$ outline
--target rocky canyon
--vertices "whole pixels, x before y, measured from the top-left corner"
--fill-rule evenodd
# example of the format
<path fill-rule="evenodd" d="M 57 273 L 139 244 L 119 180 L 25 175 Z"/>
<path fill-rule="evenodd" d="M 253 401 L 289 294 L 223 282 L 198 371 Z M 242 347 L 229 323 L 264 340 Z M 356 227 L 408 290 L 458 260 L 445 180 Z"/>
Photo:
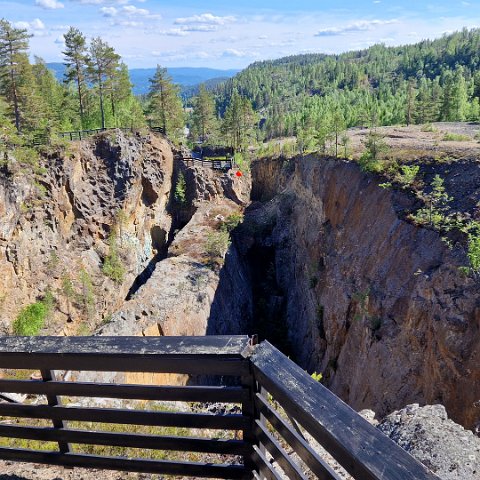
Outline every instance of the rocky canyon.
<path fill-rule="evenodd" d="M 452 233 L 449 238 L 434 229 L 416 225 L 408 216 L 418 208 L 418 200 L 407 190 L 379 187 L 385 179 L 362 171 L 356 162 L 316 156 L 255 159 L 249 172 L 219 171 L 183 163 L 182 153 L 161 136 L 147 134 L 126 135 L 117 130 L 43 155 L 35 168 L 13 159 L 2 171 L 0 178 L 0 323 L 2 334 L 11 334 L 15 320 L 24 308 L 49 296 L 53 305 L 40 334 L 71 335 L 176 335 L 255 334 L 274 343 L 309 373 L 323 373 L 323 383 L 356 410 L 371 409 L 381 418 L 412 403 L 423 405 L 442 404 L 451 419 L 472 431 L 480 426 L 480 287 L 477 279 L 461 269 L 468 263 L 461 236 Z M 467 186 L 480 178 L 479 163 L 473 161 L 422 167 L 421 174 L 428 178 L 441 168 L 449 193 L 459 192 L 456 206 L 478 219 L 478 191 Z"/>

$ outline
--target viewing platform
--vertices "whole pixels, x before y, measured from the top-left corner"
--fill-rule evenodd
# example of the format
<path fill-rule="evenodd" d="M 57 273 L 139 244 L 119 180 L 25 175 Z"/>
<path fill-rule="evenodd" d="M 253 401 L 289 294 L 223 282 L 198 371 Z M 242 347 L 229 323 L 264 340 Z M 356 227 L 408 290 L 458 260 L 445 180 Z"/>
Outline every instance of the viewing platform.
<path fill-rule="evenodd" d="M 203 337 L 4 337 L 0 339 L 0 369 L 41 372 L 41 380 L 19 379 L 13 375 L 0 380 L 0 395 L 15 398 L 20 394 L 29 395 L 22 403 L 0 402 L 0 445 L 0 459 L 44 464 L 203 478 L 250 479 L 337 479 L 341 478 L 324 459 L 314 444 L 318 442 L 353 477 L 360 480 L 433 480 L 437 477 L 274 347 L 266 341 L 258 344 L 247 336 L 207 336 Z M 142 373 L 167 379 L 172 374 L 188 375 L 185 386 L 146 384 L 128 381 L 114 383 L 113 378 L 140 379 Z M 205 409 L 205 402 L 214 402 L 216 409 Z"/>

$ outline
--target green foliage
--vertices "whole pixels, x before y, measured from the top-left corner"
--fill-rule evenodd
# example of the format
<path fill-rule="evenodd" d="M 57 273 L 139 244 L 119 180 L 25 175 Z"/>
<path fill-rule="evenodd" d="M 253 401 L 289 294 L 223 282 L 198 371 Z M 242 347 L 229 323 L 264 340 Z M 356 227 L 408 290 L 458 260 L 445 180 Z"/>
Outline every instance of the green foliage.
<path fill-rule="evenodd" d="M 15 335 L 28 336 L 34 336 L 38 335 L 45 324 L 47 318 L 54 308 L 55 300 L 52 290 L 48 288 L 47 289 L 42 300 L 31 304 L 23 308 L 19 313 L 12 325 L 12 330 Z"/>
<path fill-rule="evenodd" d="M 174 196 L 176 201 L 182 206 L 186 205 L 187 201 L 186 194 L 186 183 L 185 178 L 183 172 L 180 172 L 178 176 L 175 188 L 175 192 Z"/>
<path fill-rule="evenodd" d="M 83 311 L 86 315 L 90 315 L 94 313 L 93 312 L 95 301 L 94 289 L 90 274 L 83 268 L 82 268 L 79 275 L 79 279 L 81 286 L 81 292 L 76 295 L 77 299 L 82 307 Z"/>
<path fill-rule="evenodd" d="M 384 136 L 378 132 L 375 128 L 370 130 L 364 143 L 365 149 L 359 160 L 362 170 L 369 172 L 378 173 L 383 171 L 382 157 L 388 152 L 389 148 L 384 139 Z"/>
<path fill-rule="evenodd" d="M 321 382 L 323 378 L 323 374 L 321 373 L 314 372 L 311 374 L 311 378 L 316 381 L 319 382 Z"/>
<path fill-rule="evenodd" d="M 403 185 L 407 186 L 411 185 L 414 181 L 419 171 L 420 166 L 416 165 L 408 166 L 403 164 L 400 168 L 400 172 L 396 176 L 396 180 Z"/>
<path fill-rule="evenodd" d="M 297 135 L 299 139 L 299 152 L 309 151 L 312 147 L 312 139 L 326 118 L 331 125 L 335 112 L 341 112 L 347 127 L 368 125 L 365 121 L 365 105 L 375 100 L 377 107 L 377 125 L 391 125 L 408 123 L 425 124 L 440 121 L 478 120 L 480 113 L 480 74 L 478 70 L 478 46 L 480 42 L 480 29 L 453 33 L 432 41 L 423 41 L 417 44 L 394 47 L 376 45 L 364 50 L 347 52 L 340 55 L 309 54 L 292 56 L 271 61 L 256 62 L 218 88 L 217 99 L 219 114 L 223 116 L 236 91 L 252 102 L 255 111 L 261 113 L 260 140 Z M 317 141 L 317 148 L 323 151 L 323 133 Z M 334 132 L 335 128 L 329 127 L 328 132 Z M 331 140 L 336 151 L 336 142 Z"/>
<path fill-rule="evenodd" d="M 472 141 L 471 137 L 467 135 L 451 133 L 452 132 L 446 132 L 443 137 L 443 141 Z"/>
<path fill-rule="evenodd" d="M 218 262 L 219 259 L 223 259 L 231 243 L 230 238 L 229 232 L 225 230 L 221 230 L 216 232 L 210 232 L 207 236 L 205 247 L 205 251 L 211 262 Z"/>
<path fill-rule="evenodd" d="M 242 223 L 244 218 L 243 214 L 239 212 L 235 212 L 227 216 L 224 222 L 221 224 L 220 229 L 229 233 Z"/>
<path fill-rule="evenodd" d="M 445 192 L 444 181 L 437 173 L 434 178 L 431 184 L 431 188 L 429 192 L 423 192 L 423 198 L 427 207 L 419 209 L 416 213 L 412 215 L 412 219 L 421 224 L 429 224 L 436 227 L 444 227 L 448 226 L 446 212 L 449 202 L 453 199 Z"/>
<path fill-rule="evenodd" d="M 471 269 L 473 273 L 478 274 L 480 273 L 480 230 L 469 234 L 468 241 L 468 251 L 467 255 L 470 262 Z"/>
<path fill-rule="evenodd" d="M 158 65 L 155 75 L 150 81 L 151 85 L 148 95 L 148 102 L 147 113 L 148 119 L 152 125 L 163 127 L 165 131 L 172 139 L 177 140 L 183 138 L 183 129 L 185 124 L 183 108 L 180 96 L 179 88 L 172 80 L 166 69 Z"/>
<path fill-rule="evenodd" d="M 216 116 L 215 105 L 215 101 L 213 96 L 206 88 L 204 84 L 200 85 L 198 96 L 193 99 L 193 106 L 192 125 L 191 132 L 194 139 L 197 138 L 202 142 L 210 140 L 216 136 L 218 128 L 218 124 Z"/>
<path fill-rule="evenodd" d="M 427 123 L 429 124 L 424 124 L 421 129 L 422 132 L 434 133 L 438 131 L 431 123 Z"/>
<path fill-rule="evenodd" d="M 221 129 L 224 139 L 229 146 L 233 147 L 235 151 L 244 151 L 252 143 L 254 136 L 254 132 L 253 128 L 256 122 L 256 116 L 250 100 L 240 95 L 236 89 L 233 93 L 226 109 Z"/>
<path fill-rule="evenodd" d="M 125 267 L 119 253 L 116 234 L 112 233 L 109 238 L 108 242 L 109 246 L 109 253 L 105 258 L 103 263 L 102 270 L 104 274 L 118 284 L 122 284 L 125 274 Z"/>

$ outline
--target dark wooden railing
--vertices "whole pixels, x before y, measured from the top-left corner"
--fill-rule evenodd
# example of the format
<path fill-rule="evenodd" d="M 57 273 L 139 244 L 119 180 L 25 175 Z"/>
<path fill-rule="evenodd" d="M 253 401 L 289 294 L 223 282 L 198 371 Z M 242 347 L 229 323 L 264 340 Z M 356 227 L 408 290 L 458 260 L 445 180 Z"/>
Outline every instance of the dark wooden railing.
<path fill-rule="evenodd" d="M 199 166 L 216 170 L 221 170 L 226 171 L 235 168 L 235 162 L 233 157 L 226 157 L 225 159 L 213 160 L 208 160 L 192 156 L 188 157 L 184 156 L 183 161 L 187 167 L 198 165 Z"/>
<path fill-rule="evenodd" d="M 438 478 L 267 342 L 256 345 L 246 336 L 213 337 L 5 337 L 0 339 L 0 367 L 10 373 L 10 378 L 0 379 L 0 394 L 6 398 L 27 393 L 33 401 L 21 403 L 0 403 L 0 459 L 78 467 L 208 478 L 327 479 L 340 478 L 313 445 L 318 441 L 353 477 L 364 480 L 432 480 Z M 168 378 L 168 374 L 184 374 L 195 380 L 195 385 L 171 386 L 160 384 Z M 20 380 L 11 375 L 12 370 L 41 370 L 42 380 Z M 210 414 L 204 408 L 194 409 L 188 407 L 188 402 L 214 402 L 217 410 Z M 149 372 L 158 383 L 147 385 L 143 378 L 134 376 Z M 32 441 L 29 448 L 15 444 L 16 438 Z M 103 372 L 103 381 L 92 381 L 91 372 Z M 186 407 L 172 410 L 166 402 L 180 402 Z M 119 448 L 118 454 L 106 453 L 102 448 Z M 67 372 L 66 381 L 57 372 Z M 128 405 L 118 404 L 120 399 L 129 401 Z M 174 428 L 181 429 L 180 434 L 171 434 Z M 106 399 L 112 399 L 113 405 L 105 405 Z M 136 449 L 143 455 L 133 452 L 127 449 Z"/>
<path fill-rule="evenodd" d="M 123 127 L 113 127 L 111 128 L 103 128 L 84 130 L 78 130 L 74 131 L 62 132 L 57 133 L 57 137 L 72 141 L 77 141 L 82 140 L 91 136 L 107 131 L 111 131 L 120 130 L 125 133 L 131 133 L 136 131 L 137 129 L 133 128 Z M 32 146 L 38 146 L 47 144 L 49 140 L 49 136 L 46 134 L 36 134 L 33 138 L 32 142 Z M 150 131 L 156 133 L 165 134 L 165 130 L 161 127 L 149 127 Z"/>

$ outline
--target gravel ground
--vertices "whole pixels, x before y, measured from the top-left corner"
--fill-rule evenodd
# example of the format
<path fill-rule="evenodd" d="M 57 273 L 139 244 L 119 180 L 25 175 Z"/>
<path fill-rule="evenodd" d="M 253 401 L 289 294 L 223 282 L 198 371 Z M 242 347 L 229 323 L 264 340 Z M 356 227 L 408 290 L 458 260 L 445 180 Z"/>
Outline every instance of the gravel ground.
<path fill-rule="evenodd" d="M 401 160 L 409 160 L 421 157 L 432 157 L 442 159 L 448 158 L 452 159 L 480 157 L 480 148 L 479 137 L 475 138 L 480 132 L 480 124 L 476 123 L 444 122 L 432 124 L 432 131 L 426 131 L 425 125 L 379 127 L 378 132 L 385 136 L 385 141 L 392 150 L 391 156 Z M 364 149 L 363 143 L 369 130 L 361 127 L 349 129 L 349 135 L 354 156 L 358 156 Z M 471 140 L 453 141 L 443 140 L 446 133 L 468 136 Z"/>

